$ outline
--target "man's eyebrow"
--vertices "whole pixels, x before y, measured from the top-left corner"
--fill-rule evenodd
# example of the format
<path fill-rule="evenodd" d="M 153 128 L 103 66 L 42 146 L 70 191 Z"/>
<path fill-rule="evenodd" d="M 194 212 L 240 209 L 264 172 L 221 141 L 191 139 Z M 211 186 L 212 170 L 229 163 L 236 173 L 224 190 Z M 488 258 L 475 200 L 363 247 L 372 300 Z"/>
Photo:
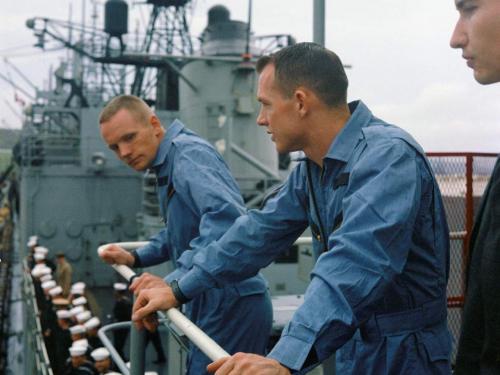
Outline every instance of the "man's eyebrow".
<path fill-rule="evenodd" d="M 120 137 L 120 141 L 123 141 L 131 137 L 131 136 L 136 134 L 135 130 L 124 134 Z"/>
<path fill-rule="evenodd" d="M 471 0 L 455 0 L 456 9 L 459 10 L 463 9 L 466 4 L 467 3 L 474 2 Z"/>

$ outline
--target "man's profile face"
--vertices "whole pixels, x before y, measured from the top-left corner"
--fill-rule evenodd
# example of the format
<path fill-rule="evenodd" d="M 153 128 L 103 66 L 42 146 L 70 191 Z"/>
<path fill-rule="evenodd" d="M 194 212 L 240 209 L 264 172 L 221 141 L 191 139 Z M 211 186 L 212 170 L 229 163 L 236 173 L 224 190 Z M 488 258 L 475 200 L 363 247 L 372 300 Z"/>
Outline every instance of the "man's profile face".
<path fill-rule="evenodd" d="M 273 64 L 268 64 L 260 74 L 257 93 L 257 99 L 261 104 L 261 108 L 257 120 L 257 124 L 261 126 L 265 126 L 267 133 L 271 136 L 271 140 L 275 143 L 276 148 L 279 153 L 283 153 L 301 150 L 305 138 L 304 133 L 300 125 L 297 121 L 296 110 L 296 103 L 293 98 L 286 98 L 280 91 L 275 83 L 275 69 Z"/>
<path fill-rule="evenodd" d="M 462 49 L 462 57 L 467 60 L 467 65 L 473 69 L 475 79 L 482 84 L 488 84 L 500 82 L 500 0 L 454 0 L 459 13 L 459 17 L 450 41 L 451 48 L 458 48 Z"/>
<path fill-rule="evenodd" d="M 152 115 L 148 123 L 143 123 L 127 109 L 120 109 L 109 121 L 100 124 L 101 136 L 111 150 L 114 151 L 118 158 L 137 171 L 142 171 L 150 167 L 155 157 L 163 135 L 161 125 L 156 117 Z"/>

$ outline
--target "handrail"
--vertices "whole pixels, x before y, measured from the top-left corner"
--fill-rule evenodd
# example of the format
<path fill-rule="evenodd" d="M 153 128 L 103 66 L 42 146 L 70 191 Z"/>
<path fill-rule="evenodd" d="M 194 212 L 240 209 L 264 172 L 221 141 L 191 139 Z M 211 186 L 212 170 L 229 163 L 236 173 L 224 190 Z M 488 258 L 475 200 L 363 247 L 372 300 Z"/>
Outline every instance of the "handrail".
<path fill-rule="evenodd" d="M 166 313 L 166 317 L 176 325 L 182 333 L 183 333 L 206 355 L 214 361 L 230 355 L 223 349 L 192 322 L 187 318 L 176 308 L 171 308 Z M 147 241 L 138 241 L 134 242 L 120 242 L 101 245 L 97 250 L 99 255 L 108 245 L 115 244 L 127 250 L 134 250 L 147 244 Z M 136 276 L 135 272 L 127 266 L 113 264 L 112 267 L 123 277 L 129 282 Z M 312 244 L 312 237 L 300 237 L 295 241 L 294 245 L 308 245 Z M 450 232 L 450 240 L 462 239 L 467 233 L 463 231 Z M 165 314 L 158 312 L 158 315 L 161 320 L 165 320 Z M 101 337 L 101 330 L 98 335 Z"/>
<path fill-rule="evenodd" d="M 166 311 L 166 317 L 176 325 L 203 353 L 213 361 L 229 356 L 229 354 L 192 322 L 186 317 L 176 308 L 171 308 Z M 136 273 L 128 267 L 124 265 L 120 265 L 112 264 L 111 266 L 123 277 L 129 282 L 136 276 Z M 122 243 L 114 243 L 117 245 L 130 250 L 142 246 L 148 242 L 124 242 Z M 100 255 L 104 249 L 111 244 L 107 244 L 100 246 L 97 251 Z M 161 319 L 166 318 L 161 312 L 157 312 Z"/>
<path fill-rule="evenodd" d="M 35 289 L 31 275 L 27 270 L 29 269 L 26 258 L 22 260 L 23 273 L 22 271 L 23 282 L 22 289 L 23 297 L 26 303 L 27 310 L 26 317 L 28 325 L 25 330 L 34 334 L 27 337 L 29 341 L 24 342 L 31 348 L 27 352 L 33 353 L 34 366 L 35 366 L 37 373 L 53 375 L 53 372 L 43 336 L 40 320 L 40 313 L 37 306 Z M 25 358 L 25 361 L 31 362 L 32 358 Z"/>
<path fill-rule="evenodd" d="M 130 370 L 119 354 L 116 350 L 111 342 L 106 335 L 106 332 L 111 330 L 129 327 L 132 323 L 127 321 L 128 322 L 120 322 L 112 323 L 102 327 L 98 331 L 98 335 L 100 339 L 103 344 L 108 350 L 116 365 L 119 369 L 124 375 L 130 375 Z"/>

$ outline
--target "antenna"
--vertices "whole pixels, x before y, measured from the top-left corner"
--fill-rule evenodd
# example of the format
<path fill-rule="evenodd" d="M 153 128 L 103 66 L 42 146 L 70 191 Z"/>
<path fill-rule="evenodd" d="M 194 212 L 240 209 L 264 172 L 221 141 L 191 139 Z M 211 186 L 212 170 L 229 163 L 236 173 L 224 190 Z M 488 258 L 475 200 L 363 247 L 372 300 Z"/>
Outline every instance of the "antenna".
<path fill-rule="evenodd" d="M 4 62 L 18 74 L 28 85 L 36 91 L 37 89 L 37 88 L 27 76 L 18 68 L 13 64 L 5 57 L 4 60 Z"/>
<path fill-rule="evenodd" d="M 246 39 L 245 54 L 245 58 L 249 59 L 250 57 L 250 40 L 251 32 L 252 12 L 252 0 L 248 0 L 248 13 L 247 32 Z"/>
<path fill-rule="evenodd" d="M 314 0 L 313 11 L 313 41 L 318 44 L 325 46 L 325 0 Z"/>
<path fill-rule="evenodd" d="M 4 102 L 7 106 L 18 119 L 19 119 L 22 123 L 23 119 L 22 115 L 18 113 L 18 111 L 14 108 L 10 102 L 4 99 Z"/>

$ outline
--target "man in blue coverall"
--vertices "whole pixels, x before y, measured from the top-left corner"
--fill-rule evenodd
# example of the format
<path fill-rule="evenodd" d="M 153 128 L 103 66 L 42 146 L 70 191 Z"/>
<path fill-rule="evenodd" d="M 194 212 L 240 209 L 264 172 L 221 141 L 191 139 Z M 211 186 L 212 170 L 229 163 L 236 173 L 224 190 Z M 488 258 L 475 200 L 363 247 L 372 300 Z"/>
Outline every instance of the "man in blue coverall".
<path fill-rule="evenodd" d="M 361 100 L 346 104 L 347 80 L 341 61 L 333 52 L 313 43 L 299 43 L 257 61 L 257 70 L 260 74 L 257 95 L 262 107 L 257 122 L 268 131 L 279 153 L 302 150 L 306 157 L 292 172 L 280 191 L 260 211 L 252 210 L 242 217 L 218 240 L 195 251 L 192 269 L 169 287 L 141 290 L 133 308 L 133 319 L 139 327 L 149 325 L 148 317 L 152 312 L 172 307 L 196 297 L 201 291 L 230 283 L 255 274 L 292 245 L 308 225 L 312 228 L 314 252 L 317 258 L 302 305 L 285 328 L 279 341 L 267 357 L 240 353 L 213 363 L 208 368 L 218 374 L 275 374 L 304 373 L 337 351 L 337 374 L 405 374 L 450 374 L 451 338 L 447 327 L 446 290 L 449 268 L 449 243 L 447 223 L 438 186 L 422 149 L 406 132 L 375 117 Z"/>
<path fill-rule="evenodd" d="M 131 253 L 115 245 L 109 246 L 100 256 L 109 263 L 125 264 L 132 267 L 145 267 L 171 260 L 176 264 L 176 270 L 163 279 L 146 273 L 130 287 L 136 292 L 151 286 L 165 286 L 191 269 L 193 251 L 188 251 L 180 262 L 179 258 L 186 250 L 205 247 L 219 238 L 245 210 L 244 204 L 237 185 L 224 161 L 211 145 L 184 127 L 177 119 L 165 131 L 156 115 L 140 98 L 124 95 L 115 98 L 104 108 L 100 116 L 100 127 L 102 138 L 121 160 L 137 171 L 151 168 L 156 175 L 161 214 L 166 224 L 165 228 L 152 238 L 148 244 Z M 241 351 L 264 354 L 272 322 L 272 308 L 266 282 L 261 276 L 254 274 L 224 288 L 206 290 L 186 305 L 186 315 L 230 353 Z M 195 375 L 206 373 L 206 366 L 210 361 L 198 348 L 192 347 L 186 365 L 188 374 Z"/>
<path fill-rule="evenodd" d="M 500 158 L 496 163 L 476 216 L 469 244 L 469 263 L 467 275 L 467 289 L 462 320 L 462 328 L 457 352 L 455 375 L 479 375 L 500 374 L 500 171 Z M 477 82 L 486 85 L 500 82 L 500 0 L 455 0 L 456 8 L 460 14 L 450 41 L 451 47 L 462 49 L 462 55 L 471 69 Z"/>

